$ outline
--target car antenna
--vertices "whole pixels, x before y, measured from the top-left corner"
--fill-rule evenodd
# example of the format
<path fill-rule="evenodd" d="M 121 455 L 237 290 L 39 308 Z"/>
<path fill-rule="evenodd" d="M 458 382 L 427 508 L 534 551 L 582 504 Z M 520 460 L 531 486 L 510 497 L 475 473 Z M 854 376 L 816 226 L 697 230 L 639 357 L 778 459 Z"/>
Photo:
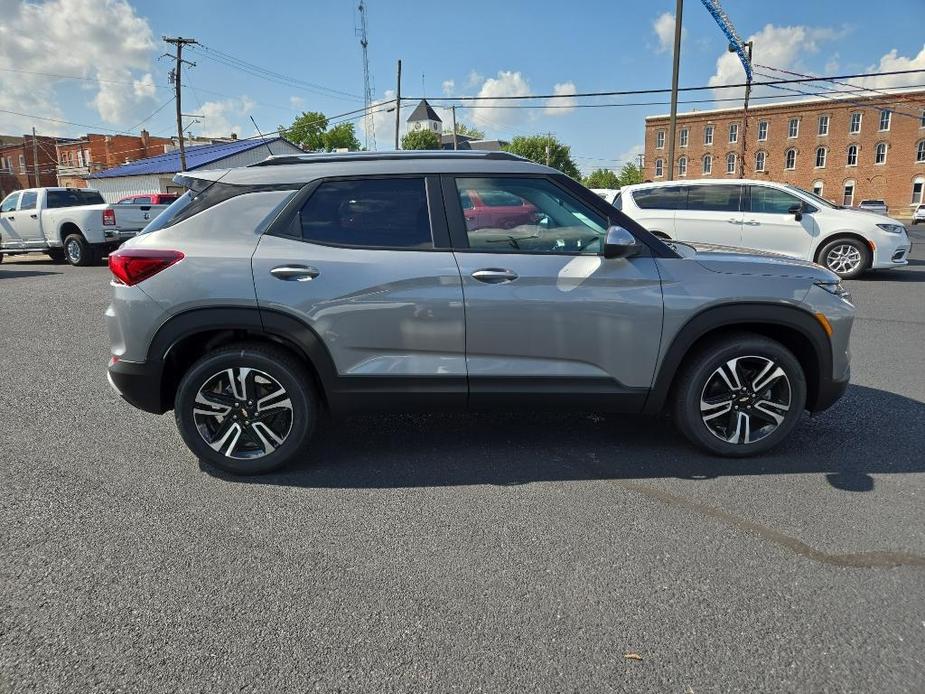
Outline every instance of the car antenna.
<path fill-rule="evenodd" d="M 257 124 L 253 116 L 251 114 L 250 118 L 262 140 L 267 148 L 270 156 L 273 156 L 273 153 L 268 143 L 264 137 Z"/>

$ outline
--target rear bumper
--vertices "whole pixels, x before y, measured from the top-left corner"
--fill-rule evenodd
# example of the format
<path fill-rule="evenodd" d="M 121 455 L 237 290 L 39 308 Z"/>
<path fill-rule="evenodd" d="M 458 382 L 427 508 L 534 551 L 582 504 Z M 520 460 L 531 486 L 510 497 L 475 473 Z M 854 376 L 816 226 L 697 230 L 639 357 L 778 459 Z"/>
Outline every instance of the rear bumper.
<path fill-rule="evenodd" d="M 120 360 L 110 364 L 107 376 L 110 385 L 122 398 L 135 407 L 144 411 L 159 414 L 166 412 L 170 407 L 164 403 L 161 379 L 163 368 L 162 362 L 133 362 Z"/>

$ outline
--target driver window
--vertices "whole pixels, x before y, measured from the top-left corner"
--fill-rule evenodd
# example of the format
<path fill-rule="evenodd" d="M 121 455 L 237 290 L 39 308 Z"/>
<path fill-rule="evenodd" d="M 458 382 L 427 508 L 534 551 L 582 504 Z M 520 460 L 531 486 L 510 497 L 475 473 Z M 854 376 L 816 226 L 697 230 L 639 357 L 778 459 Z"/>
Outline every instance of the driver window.
<path fill-rule="evenodd" d="M 777 189 L 761 186 L 752 186 L 751 191 L 751 212 L 756 213 L 787 214 L 789 209 L 795 205 L 800 205 L 802 201 L 797 197 L 783 191 Z"/>
<path fill-rule="evenodd" d="M 5 198 L 0 206 L 0 212 L 10 212 L 15 211 L 19 197 L 19 192 L 14 192 Z"/>
<path fill-rule="evenodd" d="M 606 218 L 545 178 L 456 178 L 456 184 L 464 215 L 470 250 L 499 251 L 531 253 L 594 254 L 600 253 L 608 222 Z"/>

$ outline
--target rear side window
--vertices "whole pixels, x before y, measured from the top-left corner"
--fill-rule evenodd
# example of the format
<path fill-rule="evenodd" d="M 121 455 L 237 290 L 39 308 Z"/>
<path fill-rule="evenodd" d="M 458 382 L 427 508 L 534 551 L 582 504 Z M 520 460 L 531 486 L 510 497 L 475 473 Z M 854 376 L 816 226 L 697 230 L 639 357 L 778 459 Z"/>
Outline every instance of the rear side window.
<path fill-rule="evenodd" d="M 742 186 L 736 185 L 693 185 L 688 187 L 687 205 L 686 209 L 692 211 L 713 211 L 736 212 L 740 210 L 740 202 Z"/>
<path fill-rule="evenodd" d="M 68 207 L 104 204 L 104 200 L 99 192 L 75 189 L 70 189 L 66 190 L 49 190 L 46 194 L 46 208 L 51 209 Z"/>
<path fill-rule="evenodd" d="M 671 210 L 684 209 L 686 202 L 686 190 L 682 187 L 659 187 L 639 190 L 632 193 L 633 199 L 638 207 L 642 209 L 652 209 Z"/>
<path fill-rule="evenodd" d="M 329 181 L 320 184 L 300 210 L 299 219 L 303 240 L 308 242 L 359 247 L 425 249 L 433 246 L 425 182 L 423 178 L 384 178 L 378 179 Z"/>
<path fill-rule="evenodd" d="M 37 191 L 27 191 L 22 193 L 19 210 L 28 210 L 36 208 L 37 200 Z"/>

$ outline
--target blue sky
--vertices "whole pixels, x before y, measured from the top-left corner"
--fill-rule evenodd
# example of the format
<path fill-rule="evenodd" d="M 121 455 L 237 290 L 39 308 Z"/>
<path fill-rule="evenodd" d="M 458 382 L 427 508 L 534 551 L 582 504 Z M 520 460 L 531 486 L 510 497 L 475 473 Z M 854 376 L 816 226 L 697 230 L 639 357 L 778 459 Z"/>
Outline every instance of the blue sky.
<path fill-rule="evenodd" d="M 268 82 L 190 51 L 198 66 L 188 70 L 183 112 L 206 114 L 192 133 L 252 135 L 251 115 L 264 131 L 291 120 L 302 108 L 336 114 L 362 107 L 362 56 L 355 32 L 356 3 L 346 0 L 259 3 L 236 0 L 193 1 L 182 4 L 137 0 L 53 0 L 24 4 L 16 0 L 0 0 L 5 27 L 0 27 L 0 109 L 26 114 L 0 113 L 0 133 L 24 132 L 34 124 L 40 132 L 73 135 L 84 132 L 128 129 L 148 117 L 170 98 L 162 34 L 193 36 L 212 49 L 326 89 Z M 670 38 L 674 2 L 506 2 L 474 0 L 460 4 L 369 0 L 370 62 L 376 99 L 393 96 L 396 59 L 403 59 L 403 96 L 439 96 L 566 93 L 670 86 L 671 50 L 664 50 L 657 28 Z M 841 74 L 883 68 L 925 67 L 923 0 L 891 0 L 889 15 L 872 12 L 870 3 L 851 0 L 834 2 L 726 0 L 724 6 L 743 37 L 756 35 L 755 62 L 806 73 Z M 667 112 L 666 105 L 583 109 L 461 109 L 459 119 L 500 138 L 550 131 L 571 146 L 581 169 L 619 165 L 642 144 L 644 115 Z M 743 76 L 732 55 L 726 57 L 726 40 L 698 0 L 685 0 L 681 85 L 736 83 Z M 153 134 L 170 134 L 174 127 L 171 104 L 144 123 Z M 381 149 L 392 143 L 394 114 L 377 114 L 377 141 Z M 877 81 L 875 85 L 925 84 L 924 75 Z M 38 120 L 35 116 L 77 122 L 81 126 Z M 661 101 L 657 96 L 622 101 Z M 618 102 L 611 97 L 586 103 Z"/>

